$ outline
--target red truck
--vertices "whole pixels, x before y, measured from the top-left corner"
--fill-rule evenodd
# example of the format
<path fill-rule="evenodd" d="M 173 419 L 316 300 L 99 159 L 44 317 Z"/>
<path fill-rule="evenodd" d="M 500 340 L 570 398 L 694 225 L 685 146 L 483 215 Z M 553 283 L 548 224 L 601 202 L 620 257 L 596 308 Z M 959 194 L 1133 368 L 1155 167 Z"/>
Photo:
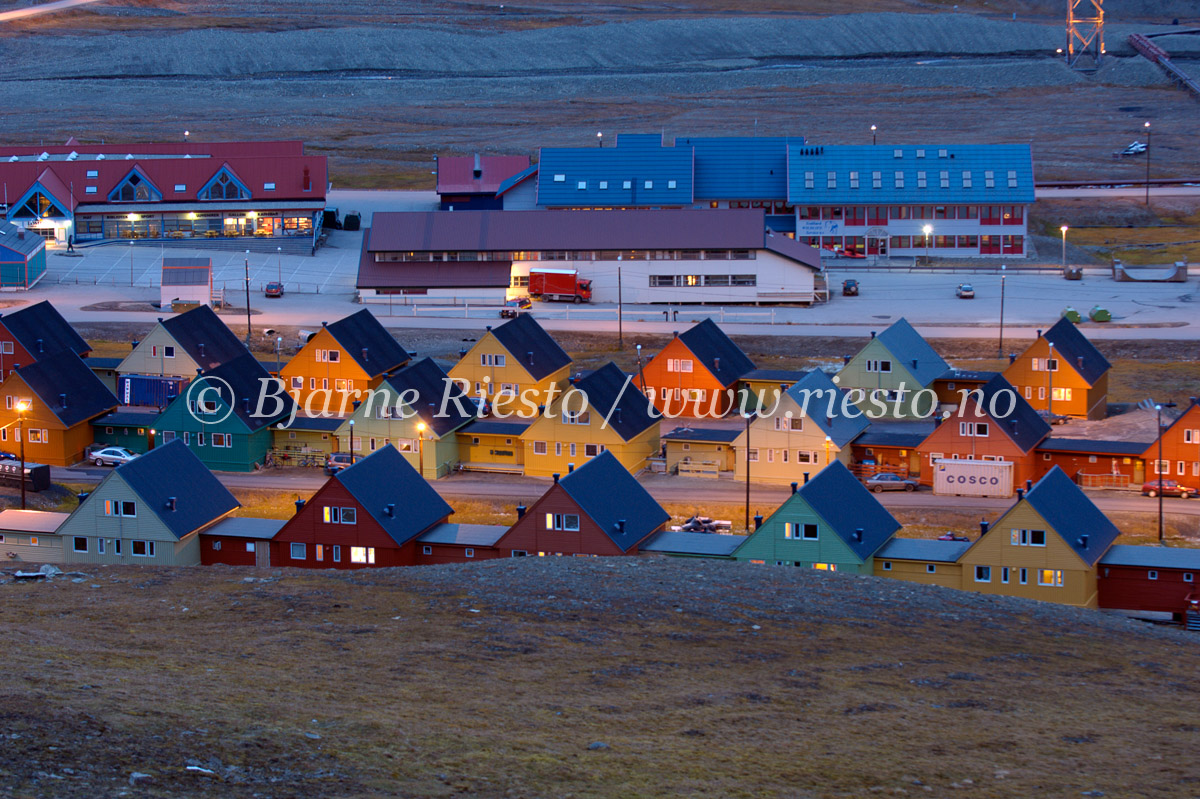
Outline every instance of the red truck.
<path fill-rule="evenodd" d="M 592 295 L 591 280 L 580 279 L 576 270 L 554 269 L 536 269 L 529 272 L 529 296 L 544 300 L 572 301 L 576 303 L 590 302 Z"/>

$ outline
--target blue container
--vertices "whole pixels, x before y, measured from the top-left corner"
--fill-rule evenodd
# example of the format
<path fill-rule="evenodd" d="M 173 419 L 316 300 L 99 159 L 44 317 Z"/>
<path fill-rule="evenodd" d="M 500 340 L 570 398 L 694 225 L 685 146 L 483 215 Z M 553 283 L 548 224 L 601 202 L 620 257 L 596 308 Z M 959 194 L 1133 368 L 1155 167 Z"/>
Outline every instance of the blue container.
<path fill-rule="evenodd" d="M 118 400 L 125 405 L 140 406 L 165 407 L 183 392 L 185 383 L 184 378 L 138 375 L 118 376 L 117 391 Z"/>

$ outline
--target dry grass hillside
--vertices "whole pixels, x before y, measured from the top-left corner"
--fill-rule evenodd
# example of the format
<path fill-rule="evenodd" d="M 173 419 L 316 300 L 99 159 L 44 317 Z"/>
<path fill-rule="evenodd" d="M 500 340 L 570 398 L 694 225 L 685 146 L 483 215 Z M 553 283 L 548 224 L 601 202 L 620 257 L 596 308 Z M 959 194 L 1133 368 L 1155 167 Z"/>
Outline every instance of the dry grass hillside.
<path fill-rule="evenodd" d="M 0 795 L 28 797 L 160 796 L 216 797 L 493 796 L 551 797 L 708 796 L 772 797 L 947 796 L 1194 796 L 1200 790 L 1195 675 L 1200 668 L 1195 636 L 1084 611 L 845 575 L 698 561 L 531 559 L 338 574 L 201 568 L 183 569 L 100 568 L 45 584 L 0 584 L 0 620 L 6 640 Z"/>

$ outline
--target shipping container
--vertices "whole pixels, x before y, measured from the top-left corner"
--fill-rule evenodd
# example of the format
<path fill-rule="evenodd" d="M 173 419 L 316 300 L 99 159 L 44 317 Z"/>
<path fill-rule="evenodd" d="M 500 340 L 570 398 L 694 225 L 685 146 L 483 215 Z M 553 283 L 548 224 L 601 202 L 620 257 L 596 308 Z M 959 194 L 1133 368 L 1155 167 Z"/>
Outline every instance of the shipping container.
<path fill-rule="evenodd" d="M 934 462 L 934 475 L 933 490 L 935 494 L 968 496 L 1001 497 L 1011 496 L 1013 488 L 1013 463 L 1009 461 L 987 461 L 956 459 L 939 459 Z"/>
<path fill-rule="evenodd" d="M 141 375 L 123 375 L 118 377 L 117 394 L 119 400 L 123 405 L 165 407 L 176 397 L 182 393 L 186 384 L 185 378 Z"/>
<path fill-rule="evenodd" d="M 25 467 L 26 490 L 37 492 L 49 488 L 51 484 L 50 475 L 50 466 L 41 464 L 26 462 Z M 14 460 L 0 461 L 0 485 L 19 487 L 18 479 L 21 472 L 21 462 Z"/>

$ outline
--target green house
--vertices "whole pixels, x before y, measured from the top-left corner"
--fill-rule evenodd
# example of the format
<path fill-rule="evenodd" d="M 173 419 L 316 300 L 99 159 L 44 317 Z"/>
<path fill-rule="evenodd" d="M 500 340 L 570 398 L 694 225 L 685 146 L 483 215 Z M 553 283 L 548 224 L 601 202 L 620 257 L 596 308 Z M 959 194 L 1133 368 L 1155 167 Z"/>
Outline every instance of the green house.
<path fill-rule="evenodd" d="M 157 421 L 156 443 L 164 444 L 180 439 L 212 471 L 250 472 L 264 460 L 273 443 L 272 423 L 289 416 L 292 399 L 285 395 L 277 402 L 269 397 L 258 407 L 265 388 L 266 395 L 274 395 L 279 386 L 253 356 L 246 354 L 196 377 L 184 392 L 165 409 Z"/>
<path fill-rule="evenodd" d="M 119 408 L 114 411 L 91 421 L 94 445 L 93 449 L 112 446 L 121 446 L 135 453 L 143 453 L 149 450 L 151 441 L 156 432 L 157 421 L 160 414 L 153 410 L 148 411 Z"/>
<path fill-rule="evenodd" d="M 798 490 L 733 552 L 734 560 L 873 575 L 873 556 L 902 526 L 894 518 L 841 462 L 834 461 Z"/>
<path fill-rule="evenodd" d="M 866 395 L 857 405 L 872 418 L 926 418 L 934 409 L 938 401 L 932 391 L 919 392 L 931 388 L 934 381 L 950 369 L 949 365 L 905 319 L 901 318 L 880 334 L 871 333 L 872 339 L 847 362 L 837 376 L 838 386 L 843 389 L 856 389 Z M 875 396 L 886 410 L 870 401 Z M 900 402 L 899 414 L 896 403 L 898 398 Z"/>
<path fill-rule="evenodd" d="M 340 424 L 336 432 L 339 452 L 352 450 L 357 455 L 366 455 L 389 445 L 394 446 L 425 478 L 434 479 L 445 475 L 459 462 L 459 444 L 455 432 L 476 418 L 475 406 L 459 384 L 454 381 L 428 356 L 390 375 L 357 406 L 353 414 Z"/>

